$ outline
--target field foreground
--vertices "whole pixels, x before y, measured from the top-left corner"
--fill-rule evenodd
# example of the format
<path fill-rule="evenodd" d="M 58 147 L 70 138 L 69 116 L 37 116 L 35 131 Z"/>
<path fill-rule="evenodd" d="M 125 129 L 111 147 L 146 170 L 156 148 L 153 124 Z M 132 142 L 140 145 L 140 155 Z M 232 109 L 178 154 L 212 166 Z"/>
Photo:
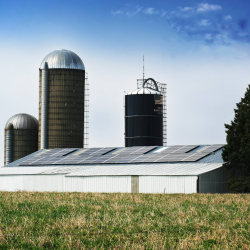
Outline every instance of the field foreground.
<path fill-rule="evenodd" d="M 250 249 L 250 195 L 232 194 L 217 195 L 203 194 L 182 195 L 158 194 L 103 194 L 81 193 L 56 193 L 0 192 L 0 249 L 134 249 L 245 249 Z"/>

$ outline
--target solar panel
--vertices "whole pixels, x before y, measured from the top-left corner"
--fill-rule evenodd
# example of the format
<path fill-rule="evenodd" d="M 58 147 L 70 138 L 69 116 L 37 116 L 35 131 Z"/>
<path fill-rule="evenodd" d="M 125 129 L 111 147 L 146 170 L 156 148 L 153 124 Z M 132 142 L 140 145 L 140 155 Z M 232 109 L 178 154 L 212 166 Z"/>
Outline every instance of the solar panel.
<path fill-rule="evenodd" d="M 67 156 L 69 157 L 57 158 L 57 161 L 54 162 L 54 164 L 59 165 L 64 164 L 62 165 L 68 164 L 72 164 L 76 161 L 78 160 L 79 162 L 78 157 L 79 156 Z"/>
<path fill-rule="evenodd" d="M 128 156 L 122 157 L 121 159 L 117 159 L 116 162 L 117 163 L 127 163 L 134 160 L 134 159 L 138 158 L 138 155 L 130 155 Z"/>
<path fill-rule="evenodd" d="M 187 145 L 179 149 L 178 149 L 172 153 L 176 154 L 181 154 L 186 153 L 198 147 L 200 145 Z"/>
<path fill-rule="evenodd" d="M 145 147 L 137 146 L 136 146 L 134 147 L 128 147 L 124 150 L 120 152 L 122 153 L 119 154 L 123 154 L 126 155 L 127 153 L 127 155 L 130 154 L 134 153 L 139 150 Z"/>
<path fill-rule="evenodd" d="M 45 157 L 50 156 L 53 154 L 58 152 L 62 150 L 63 149 L 49 149 L 51 150 L 46 150 L 42 152 L 35 155 L 34 157 L 42 157 L 47 156 Z"/>
<path fill-rule="evenodd" d="M 185 145 L 181 145 L 179 146 L 172 146 L 168 148 L 167 148 L 159 153 L 162 154 L 166 154 L 173 153 L 173 152 L 178 150 L 179 149 L 183 148 L 184 146 Z"/>
<path fill-rule="evenodd" d="M 213 152 L 222 148 L 225 144 L 213 144 L 215 145 L 206 146 L 196 151 L 194 149 L 200 146 L 196 145 L 184 145 L 172 146 L 167 148 L 163 150 L 158 153 L 148 153 L 157 148 L 157 146 L 133 147 L 123 148 L 116 150 L 117 148 L 110 147 L 102 148 L 77 149 L 75 148 L 53 149 L 43 151 L 37 154 L 31 158 L 19 164 L 21 166 L 44 165 L 72 165 L 95 164 L 130 163 L 141 163 L 148 162 L 146 163 L 161 162 L 194 162 L 201 159 L 206 156 Z M 196 152 L 192 152 L 193 149 Z M 117 150 L 113 153 L 111 152 Z"/>
<path fill-rule="evenodd" d="M 153 156 L 154 155 L 149 155 L 151 154 L 147 155 L 142 155 L 136 158 L 129 162 L 134 163 L 143 162 Z"/>
<path fill-rule="evenodd" d="M 206 153 L 200 152 L 202 153 L 196 153 L 192 154 L 186 158 L 181 161 L 190 162 L 194 162 L 201 159 L 210 154 L 211 153 Z"/>
<path fill-rule="evenodd" d="M 81 155 L 79 156 L 94 155 L 104 155 L 111 152 L 117 148 L 109 147 L 105 147 L 107 148 L 97 148 L 89 149 L 84 152 L 78 155 Z"/>
<path fill-rule="evenodd" d="M 33 158 L 27 160 L 19 164 L 20 166 L 31 165 L 32 165 L 39 160 L 44 159 L 46 159 L 46 157 L 42 157 L 36 158 L 33 157 Z"/>
<path fill-rule="evenodd" d="M 142 162 L 147 163 L 151 163 L 156 162 L 161 158 L 163 158 L 159 156 L 157 157 L 151 157 L 142 161 Z"/>
<path fill-rule="evenodd" d="M 146 154 L 153 150 L 157 148 L 159 146 L 145 146 L 147 147 L 143 147 L 131 153 L 132 154 L 140 154 L 138 155 L 142 154 Z"/>
<path fill-rule="evenodd" d="M 106 155 L 108 156 L 100 156 L 96 158 L 93 162 L 93 163 L 98 164 L 96 163 L 101 163 L 111 158 L 112 157 L 114 156 Z"/>
<path fill-rule="evenodd" d="M 32 158 L 30 159 L 29 159 L 20 163 L 19 165 L 22 166 L 28 165 L 35 160 Z"/>
<path fill-rule="evenodd" d="M 65 156 L 76 151 L 78 148 L 66 148 L 61 150 L 57 152 L 56 152 L 53 154 L 50 155 L 56 157 L 61 156 Z"/>
<path fill-rule="evenodd" d="M 115 163 L 117 161 L 122 159 L 124 157 L 120 157 L 117 156 L 113 157 L 112 157 L 102 162 L 105 163 Z"/>
<path fill-rule="evenodd" d="M 103 148 L 91 148 L 86 151 L 78 155 L 83 156 L 90 155 L 102 149 Z"/>
<path fill-rule="evenodd" d="M 107 148 L 103 148 L 93 153 L 93 154 L 104 155 L 111 152 L 117 148 L 109 147 L 105 147 Z"/>
<path fill-rule="evenodd" d="M 211 145 L 203 150 L 201 148 L 201 152 L 208 153 L 208 152 L 211 153 L 216 151 L 220 149 L 226 145 L 218 144 L 214 144 L 216 145 Z"/>

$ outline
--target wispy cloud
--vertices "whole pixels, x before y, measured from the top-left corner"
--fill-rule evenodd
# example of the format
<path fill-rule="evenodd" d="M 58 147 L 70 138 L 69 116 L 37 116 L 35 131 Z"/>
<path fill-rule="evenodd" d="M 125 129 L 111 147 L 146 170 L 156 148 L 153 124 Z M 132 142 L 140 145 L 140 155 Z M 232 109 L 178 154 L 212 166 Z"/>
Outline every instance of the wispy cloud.
<path fill-rule="evenodd" d="M 199 24 L 197 25 L 202 26 L 207 26 L 211 25 L 211 22 L 210 21 L 206 19 L 203 19 L 197 23 Z"/>
<path fill-rule="evenodd" d="M 161 17 L 164 17 L 168 12 L 166 10 L 162 9 L 161 12 Z"/>
<path fill-rule="evenodd" d="M 115 10 L 117 11 L 111 11 L 112 15 L 115 15 L 113 16 L 118 15 L 122 15 L 123 13 L 123 11 L 119 10 Z"/>
<path fill-rule="evenodd" d="M 232 16 L 228 15 L 224 17 L 224 20 L 232 20 Z"/>
<path fill-rule="evenodd" d="M 223 8 L 219 5 L 215 5 L 206 3 L 200 3 L 199 5 L 198 3 L 197 12 L 201 12 L 214 11 L 220 10 Z"/>
<path fill-rule="evenodd" d="M 140 11 L 141 13 L 142 7 L 138 6 L 133 6 L 127 5 L 125 9 L 123 10 L 119 10 L 121 9 L 111 11 L 111 14 L 115 16 L 119 15 L 123 15 L 123 14 L 130 17 L 133 16 L 137 15 Z"/>
<path fill-rule="evenodd" d="M 222 6 L 214 4 L 201 3 L 195 6 L 185 7 L 179 7 L 178 9 L 170 11 L 170 13 L 167 17 L 169 20 L 169 24 L 172 29 L 181 34 L 186 35 L 191 39 L 199 40 L 209 44 L 218 44 L 229 45 L 233 43 L 234 41 L 238 41 L 246 43 L 250 43 L 250 28 L 248 24 L 248 19 L 234 20 L 231 15 L 226 15 L 222 16 L 221 11 L 223 11 Z"/>
<path fill-rule="evenodd" d="M 150 16 L 154 16 L 159 18 L 168 19 L 170 28 L 171 28 L 180 34 L 186 35 L 191 39 L 197 39 L 209 44 L 221 44 L 228 45 L 235 41 L 241 41 L 246 43 L 250 43 L 250 29 L 248 23 L 248 19 L 235 20 L 232 16 L 227 13 L 223 16 L 223 7 L 217 4 L 200 3 L 193 6 L 181 6 L 176 9 L 169 10 L 161 9 L 157 9 L 153 7 L 146 7 L 126 5 L 126 9 L 119 9 L 111 12 L 115 16 L 117 15 L 134 16 L 138 14 Z"/>
<path fill-rule="evenodd" d="M 150 15 L 157 14 L 160 12 L 154 9 L 155 8 L 149 7 L 151 8 L 146 8 L 144 11 L 145 14 Z"/>
<path fill-rule="evenodd" d="M 181 8 L 180 6 L 180 10 L 184 12 L 194 11 L 193 10 L 193 8 L 191 7 L 185 7 Z"/>
<path fill-rule="evenodd" d="M 138 6 L 136 6 L 135 9 L 131 9 L 126 11 L 126 15 L 129 16 L 134 16 L 138 14 L 140 11 L 141 13 L 142 7 Z"/>

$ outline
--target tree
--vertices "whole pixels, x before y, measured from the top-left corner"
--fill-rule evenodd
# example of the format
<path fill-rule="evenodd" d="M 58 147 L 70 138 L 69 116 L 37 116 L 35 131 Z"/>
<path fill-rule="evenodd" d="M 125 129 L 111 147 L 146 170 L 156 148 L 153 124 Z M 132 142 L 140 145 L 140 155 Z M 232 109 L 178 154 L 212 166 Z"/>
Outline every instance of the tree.
<path fill-rule="evenodd" d="M 227 144 L 224 148 L 222 154 L 223 159 L 225 163 L 222 165 L 229 170 L 229 174 L 228 189 L 233 192 L 250 192 L 250 84 L 245 93 L 244 99 L 242 97 L 240 102 L 236 104 L 237 108 L 235 110 L 235 116 L 233 121 L 231 121 L 231 124 L 225 124 L 226 131 L 227 137 Z"/>

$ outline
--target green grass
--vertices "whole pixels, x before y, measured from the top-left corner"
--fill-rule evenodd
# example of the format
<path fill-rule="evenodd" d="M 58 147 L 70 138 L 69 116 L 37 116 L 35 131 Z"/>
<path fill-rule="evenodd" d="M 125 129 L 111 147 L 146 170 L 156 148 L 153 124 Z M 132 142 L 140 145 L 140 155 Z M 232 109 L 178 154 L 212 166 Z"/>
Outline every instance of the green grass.
<path fill-rule="evenodd" d="M 54 193 L 0 192 L 0 249 L 164 249 L 250 249 L 250 195 L 236 194 L 213 195 L 207 194 L 194 194 L 190 195 L 172 194 L 104 194 L 82 193 Z"/>

